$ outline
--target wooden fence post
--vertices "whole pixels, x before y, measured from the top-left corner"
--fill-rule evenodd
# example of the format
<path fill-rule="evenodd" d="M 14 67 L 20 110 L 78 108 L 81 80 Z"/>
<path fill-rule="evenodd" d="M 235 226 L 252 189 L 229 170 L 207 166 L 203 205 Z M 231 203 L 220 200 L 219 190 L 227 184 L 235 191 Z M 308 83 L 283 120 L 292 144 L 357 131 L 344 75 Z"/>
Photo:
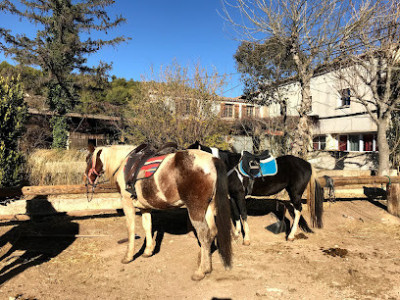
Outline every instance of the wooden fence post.
<path fill-rule="evenodd" d="M 395 216 L 400 217 L 400 184 L 396 183 L 397 184 L 387 184 L 387 208 L 389 213 Z"/>

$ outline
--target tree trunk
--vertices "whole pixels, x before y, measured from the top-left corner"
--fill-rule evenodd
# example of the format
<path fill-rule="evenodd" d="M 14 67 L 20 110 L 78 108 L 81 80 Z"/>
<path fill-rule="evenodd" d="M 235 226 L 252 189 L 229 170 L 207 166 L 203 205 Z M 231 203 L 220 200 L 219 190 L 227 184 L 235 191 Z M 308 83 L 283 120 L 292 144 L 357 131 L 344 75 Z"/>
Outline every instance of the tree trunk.
<path fill-rule="evenodd" d="M 378 127 L 377 142 L 379 150 L 378 154 L 379 162 L 378 171 L 378 175 L 382 176 L 385 175 L 389 175 L 390 165 L 389 161 L 389 157 L 390 151 L 386 134 L 388 126 L 388 120 L 386 119 L 381 119 L 380 121 L 379 119 Z"/>
<path fill-rule="evenodd" d="M 293 155 L 306 159 L 310 144 L 311 146 L 312 135 L 308 118 L 307 114 L 311 109 L 311 98 L 310 81 L 307 81 L 307 83 L 303 83 L 301 87 L 301 91 L 302 99 L 300 108 L 298 109 L 299 117 L 299 122 L 298 129 L 295 134 L 294 137 L 292 152 Z"/>

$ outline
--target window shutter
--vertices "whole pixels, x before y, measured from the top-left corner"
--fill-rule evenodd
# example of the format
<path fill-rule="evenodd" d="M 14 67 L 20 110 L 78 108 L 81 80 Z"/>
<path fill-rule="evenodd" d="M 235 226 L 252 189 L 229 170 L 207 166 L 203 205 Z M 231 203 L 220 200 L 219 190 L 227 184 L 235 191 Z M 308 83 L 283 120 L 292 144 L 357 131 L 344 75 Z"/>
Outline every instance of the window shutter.
<path fill-rule="evenodd" d="M 239 104 L 235 104 L 234 114 L 234 118 L 239 118 Z"/>
<path fill-rule="evenodd" d="M 221 103 L 220 106 L 220 112 L 219 113 L 220 117 L 224 117 L 224 115 L 225 103 Z"/>

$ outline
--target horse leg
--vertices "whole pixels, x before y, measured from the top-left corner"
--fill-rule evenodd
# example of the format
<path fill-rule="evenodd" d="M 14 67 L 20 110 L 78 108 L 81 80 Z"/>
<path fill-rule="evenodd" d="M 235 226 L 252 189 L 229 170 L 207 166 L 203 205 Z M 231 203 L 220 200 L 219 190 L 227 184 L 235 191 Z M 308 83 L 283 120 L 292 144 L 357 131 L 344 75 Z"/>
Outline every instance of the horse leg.
<path fill-rule="evenodd" d="M 206 221 L 210 230 L 211 241 L 213 241 L 217 235 L 217 228 L 215 220 L 215 208 L 211 205 L 209 205 L 206 214 Z"/>
<path fill-rule="evenodd" d="M 294 218 L 292 227 L 290 232 L 287 238 L 288 241 L 294 241 L 296 232 L 297 232 L 299 222 L 301 215 L 302 208 L 301 199 L 301 195 L 294 195 L 290 192 L 288 190 L 288 193 L 293 204 L 294 210 Z"/>
<path fill-rule="evenodd" d="M 155 244 L 153 240 L 152 227 L 151 211 L 149 210 L 141 210 L 142 214 L 142 225 L 145 232 L 146 238 L 146 246 L 145 250 L 143 254 L 143 257 L 148 257 L 152 256 L 155 246 Z"/>
<path fill-rule="evenodd" d="M 241 218 L 243 225 L 244 236 L 243 239 L 243 245 L 247 245 L 246 246 L 250 245 L 250 232 L 249 227 L 247 221 L 247 212 L 245 195 L 241 185 L 240 184 L 240 188 L 235 191 L 230 190 L 230 194 L 238 208 L 240 217 L 239 218 L 239 230 L 240 230 L 241 230 L 240 225 L 240 218 Z M 235 186 L 239 186 L 238 184 Z M 238 233 L 239 235 L 240 231 Z"/>
<path fill-rule="evenodd" d="M 233 231 L 234 237 L 236 240 L 239 236 L 241 232 L 241 227 L 240 216 L 238 208 L 236 201 L 237 200 L 232 197 L 230 197 L 230 200 L 232 212 L 232 216 L 234 223 L 234 229 Z"/>
<path fill-rule="evenodd" d="M 243 226 L 244 236 L 243 241 L 243 245 L 248 246 L 250 245 L 250 231 L 249 226 L 247 220 L 247 211 L 245 202 L 245 198 L 244 197 L 242 201 L 241 211 L 241 215 Z"/>
<path fill-rule="evenodd" d="M 195 228 L 200 245 L 200 262 L 198 268 L 192 276 L 192 280 L 198 281 L 203 279 L 208 272 L 209 274 L 212 270 L 211 259 L 211 251 L 212 235 L 216 236 L 216 225 L 215 230 L 211 231 L 207 223 L 206 219 L 210 219 L 210 212 L 206 218 L 200 221 L 195 221 L 191 216 L 190 218 L 193 226 Z M 188 215 L 190 216 L 190 210 Z"/>
<path fill-rule="evenodd" d="M 204 278 L 206 274 L 211 272 L 212 269 L 211 264 L 211 236 L 210 231 L 206 222 L 205 221 L 201 222 L 196 222 L 196 221 L 192 223 L 196 230 L 200 244 L 201 248 L 200 253 L 200 262 L 198 268 L 192 276 L 192 280 L 198 281 Z"/>
<path fill-rule="evenodd" d="M 124 258 L 122 259 L 122 263 L 126 264 L 132 261 L 134 256 L 135 231 L 135 208 L 133 205 L 132 199 L 130 198 L 130 194 L 126 194 L 128 195 L 123 195 L 122 198 L 123 210 L 126 218 L 126 222 L 128 231 L 128 242 L 127 251 Z"/>

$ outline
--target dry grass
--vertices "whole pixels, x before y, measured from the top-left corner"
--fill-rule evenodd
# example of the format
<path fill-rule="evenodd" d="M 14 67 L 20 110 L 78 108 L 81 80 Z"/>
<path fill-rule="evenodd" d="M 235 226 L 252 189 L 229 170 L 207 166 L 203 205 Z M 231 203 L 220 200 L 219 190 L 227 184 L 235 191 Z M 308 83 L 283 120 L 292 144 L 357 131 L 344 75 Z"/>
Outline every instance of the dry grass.
<path fill-rule="evenodd" d="M 31 185 L 48 185 L 71 184 L 79 184 L 83 183 L 82 175 L 85 170 L 86 164 L 85 159 L 88 153 L 86 152 L 75 150 L 35 150 L 27 159 L 27 165 L 29 177 L 29 181 Z"/>

